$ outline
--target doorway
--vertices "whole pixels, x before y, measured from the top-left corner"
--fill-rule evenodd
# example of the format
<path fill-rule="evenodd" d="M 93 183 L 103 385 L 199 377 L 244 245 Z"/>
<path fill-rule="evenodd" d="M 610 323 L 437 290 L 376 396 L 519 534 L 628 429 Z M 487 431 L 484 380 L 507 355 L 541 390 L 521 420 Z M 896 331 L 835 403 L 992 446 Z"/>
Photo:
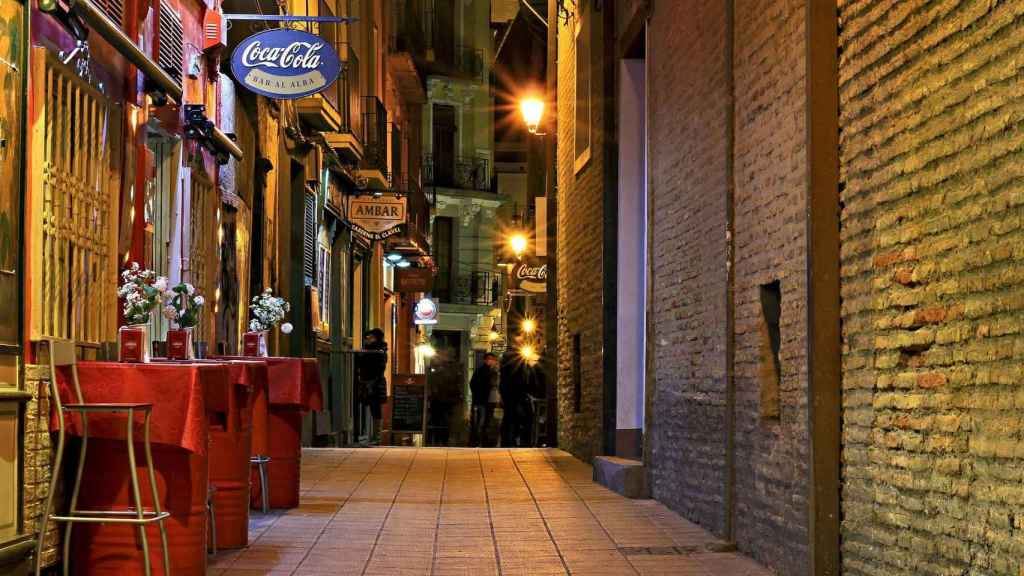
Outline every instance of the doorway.
<path fill-rule="evenodd" d="M 456 126 L 455 120 L 456 111 L 454 106 L 445 104 L 433 104 L 433 135 L 432 140 L 434 185 L 453 187 L 454 181 L 456 148 L 455 144 Z"/>
<path fill-rule="evenodd" d="M 460 436 L 458 412 L 464 394 L 466 371 L 462 342 L 462 332 L 450 330 L 434 330 L 431 337 L 435 353 L 431 359 L 427 374 L 427 381 L 429 397 L 429 415 L 427 445 L 448 446 L 453 439 Z"/>
<path fill-rule="evenodd" d="M 617 101 L 619 134 L 617 244 L 616 367 L 615 454 L 622 457 L 640 459 L 643 451 L 644 405 L 645 399 L 647 259 L 646 82 L 645 76 L 644 34 L 640 33 L 631 50 L 619 62 L 619 92 Z"/>

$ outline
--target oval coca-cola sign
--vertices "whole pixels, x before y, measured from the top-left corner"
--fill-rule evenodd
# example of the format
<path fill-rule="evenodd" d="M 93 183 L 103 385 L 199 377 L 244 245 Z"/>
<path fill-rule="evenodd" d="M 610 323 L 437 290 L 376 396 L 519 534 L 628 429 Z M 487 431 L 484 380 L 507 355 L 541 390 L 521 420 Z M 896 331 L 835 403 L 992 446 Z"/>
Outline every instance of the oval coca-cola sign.
<path fill-rule="evenodd" d="M 232 53 L 231 68 L 236 80 L 251 91 L 275 99 L 296 99 L 320 92 L 333 84 L 341 72 L 342 64 L 334 47 L 318 36 L 303 31 L 286 29 L 272 29 L 252 35 L 241 42 Z"/>

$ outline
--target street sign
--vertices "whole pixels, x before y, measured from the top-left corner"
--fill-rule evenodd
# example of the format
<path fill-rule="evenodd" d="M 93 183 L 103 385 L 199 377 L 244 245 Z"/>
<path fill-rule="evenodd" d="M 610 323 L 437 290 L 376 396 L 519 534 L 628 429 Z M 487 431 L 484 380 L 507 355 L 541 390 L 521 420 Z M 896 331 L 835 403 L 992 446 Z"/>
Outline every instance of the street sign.
<path fill-rule="evenodd" d="M 381 240 L 389 237 L 399 232 L 401 225 L 406 222 L 407 198 L 393 195 L 363 195 L 347 197 L 346 205 L 347 222 L 355 232 L 370 240 Z"/>
<path fill-rule="evenodd" d="M 391 426 L 392 432 L 424 434 L 426 429 L 427 395 L 426 376 L 419 374 L 392 374 L 392 407 Z"/>
<path fill-rule="evenodd" d="M 395 287 L 398 292 L 410 293 L 423 292 L 431 292 L 433 281 L 433 271 L 429 268 L 409 268 L 399 268 L 395 270 Z"/>
<path fill-rule="evenodd" d="M 303 31 L 284 28 L 278 28 L 257 33 L 241 41 L 232 54 L 231 61 L 232 72 L 238 82 L 251 91 L 275 99 L 297 99 L 322 91 L 333 84 L 339 76 L 342 67 L 340 59 L 334 47 L 323 38 Z"/>
<path fill-rule="evenodd" d="M 527 258 L 513 265 L 511 289 L 513 293 L 526 294 L 541 294 L 546 292 L 547 268 L 547 264 L 545 260 Z"/>

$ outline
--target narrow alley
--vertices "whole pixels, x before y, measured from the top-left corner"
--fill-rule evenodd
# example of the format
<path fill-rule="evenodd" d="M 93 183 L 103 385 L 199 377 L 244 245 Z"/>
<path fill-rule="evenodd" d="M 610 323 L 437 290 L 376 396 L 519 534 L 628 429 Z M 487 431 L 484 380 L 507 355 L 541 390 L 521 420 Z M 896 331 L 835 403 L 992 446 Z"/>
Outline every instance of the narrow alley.
<path fill-rule="evenodd" d="M 738 554 L 730 553 L 722 541 L 653 500 L 629 500 L 591 482 L 591 467 L 557 449 L 432 449 L 383 448 L 377 449 L 307 449 L 303 456 L 301 505 L 295 509 L 254 516 L 250 523 L 250 545 L 246 549 L 219 553 L 211 562 L 209 574 L 232 576 L 273 574 L 316 575 L 462 575 L 543 576 L 559 574 L 604 575 L 754 576 L 771 573 Z"/>

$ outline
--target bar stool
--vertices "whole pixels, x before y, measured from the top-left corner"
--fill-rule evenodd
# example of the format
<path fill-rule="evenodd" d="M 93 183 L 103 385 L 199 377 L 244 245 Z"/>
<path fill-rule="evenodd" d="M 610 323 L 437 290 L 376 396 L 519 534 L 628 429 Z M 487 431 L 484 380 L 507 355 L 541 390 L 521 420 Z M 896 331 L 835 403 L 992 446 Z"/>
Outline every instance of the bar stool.
<path fill-rule="evenodd" d="M 257 467 L 260 483 L 261 504 L 262 512 L 265 514 L 269 512 L 269 488 L 267 480 L 266 466 L 272 459 L 268 456 L 257 455 L 251 456 L 250 461 L 251 465 L 256 465 Z"/>
<path fill-rule="evenodd" d="M 63 546 L 63 575 L 68 576 L 72 528 L 75 523 L 114 523 L 136 525 L 141 542 L 146 576 L 151 574 L 149 547 L 145 529 L 147 524 L 157 523 L 160 533 L 164 574 L 171 575 L 166 530 L 163 520 L 171 515 L 161 510 L 158 497 L 149 436 L 149 425 L 152 405 L 143 403 L 85 403 L 79 384 L 74 341 L 51 339 L 49 343 L 51 376 L 50 381 L 51 402 L 55 403 L 58 423 L 58 441 L 51 481 L 44 509 L 40 519 L 39 536 L 37 541 L 35 575 L 40 575 L 42 548 L 47 525 L 50 520 L 67 523 Z M 132 491 L 135 507 L 127 510 L 77 510 L 77 504 L 88 441 L 88 413 L 127 413 L 126 439 Z M 82 438 L 68 514 L 64 516 L 51 513 L 55 489 L 59 481 L 65 444 L 65 416 L 69 413 L 79 413 L 82 423 Z M 144 416 L 144 443 L 146 462 L 153 502 L 153 511 L 146 510 L 142 507 L 133 439 L 133 423 L 135 414 L 141 412 Z M 58 368 L 69 366 L 76 403 L 62 405 L 57 380 Z"/>
<path fill-rule="evenodd" d="M 214 498 L 217 491 L 216 486 L 212 485 L 208 485 L 207 498 L 207 510 L 211 528 L 210 532 L 211 536 L 211 541 L 210 550 L 215 556 L 217 553 L 217 539 L 216 516 Z"/>

